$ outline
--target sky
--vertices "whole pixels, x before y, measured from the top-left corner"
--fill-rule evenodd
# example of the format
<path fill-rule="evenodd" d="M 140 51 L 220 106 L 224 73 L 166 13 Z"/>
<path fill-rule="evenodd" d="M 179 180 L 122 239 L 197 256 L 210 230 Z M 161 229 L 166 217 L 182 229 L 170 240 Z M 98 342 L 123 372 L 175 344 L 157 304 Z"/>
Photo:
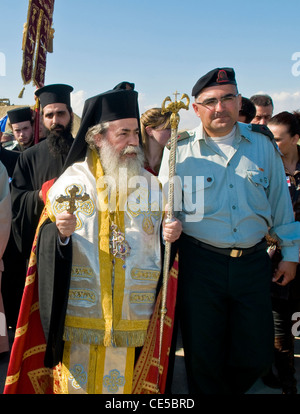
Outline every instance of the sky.
<path fill-rule="evenodd" d="M 54 34 L 53 53 L 48 53 L 45 84 L 66 83 L 73 86 L 72 105 L 74 112 L 80 116 L 85 99 L 112 88 L 123 80 L 135 83 L 135 88 L 139 93 L 140 114 L 152 107 L 160 106 L 168 95 L 174 101 L 174 91 L 191 96 L 192 87 L 201 76 L 216 67 L 231 67 L 235 69 L 239 92 L 248 98 L 257 93 L 268 93 L 274 100 L 274 114 L 286 110 L 291 111 L 300 109 L 300 0 L 254 0 L 248 1 L 226 0 L 55 0 L 53 20 Z M 27 19 L 28 0 L 1 0 L 0 79 L 0 98 L 8 98 L 14 105 L 32 105 L 35 87 L 31 84 L 27 85 L 22 99 L 17 98 L 23 86 L 21 75 L 23 26 Z M 180 110 L 180 129 L 195 127 L 200 123 L 190 104 L 190 110 Z"/>

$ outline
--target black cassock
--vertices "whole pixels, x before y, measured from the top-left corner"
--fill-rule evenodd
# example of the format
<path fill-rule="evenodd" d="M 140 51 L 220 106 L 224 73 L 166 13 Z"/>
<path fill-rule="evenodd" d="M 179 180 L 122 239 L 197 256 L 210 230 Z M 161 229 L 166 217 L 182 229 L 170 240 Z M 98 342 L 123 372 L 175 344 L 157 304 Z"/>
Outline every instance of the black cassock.
<path fill-rule="evenodd" d="M 59 155 L 55 156 L 50 152 L 47 139 L 22 152 L 16 164 L 11 185 L 12 207 L 12 229 L 15 240 L 19 250 L 27 258 L 29 258 L 36 228 L 44 205 L 43 201 L 39 197 L 39 193 L 44 183 L 54 178 L 58 178 L 62 171 L 66 159 L 66 155 Z M 73 141 L 71 134 L 69 139 Z"/>
<path fill-rule="evenodd" d="M 14 169 L 20 154 L 20 152 L 15 150 L 8 150 L 3 147 L 0 146 L 0 161 L 2 162 L 6 169 L 9 177 L 11 178 L 13 174 Z"/>
<path fill-rule="evenodd" d="M 69 293 L 72 263 L 72 236 L 67 246 L 61 246 L 58 241 L 58 232 L 56 224 L 47 219 L 41 227 L 38 236 L 36 249 L 39 296 L 39 308 L 41 321 L 47 344 L 44 363 L 46 367 L 52 368 L 62 360 L 64 344 L 63 337 L 64 325 Z"/>
<path fill-rule="evenodd" d="M 58 178 L 62 171 L 66 159 L 66 155 L 59 155 L 55 157 L 49 151 L 47 139 L 45 139 L 20 154 L 16 164 L 11 185 L 12 209 L 12 233 L 14 244 L 14 258 L 11 253 L 4 264 L 7 271 L 3 273 L 2 292 L 5 310 L 9 325 L 15 326 L 18 314 L 23 291 L 26 274 L 26 260 L 29 258 L 35 233 L 44 205 L 43 201 L 39 197 L 39 193 L 44 183 L 54 178 Z M 70 134 L 70 142 L 73 142 L 73 138 Z"/>

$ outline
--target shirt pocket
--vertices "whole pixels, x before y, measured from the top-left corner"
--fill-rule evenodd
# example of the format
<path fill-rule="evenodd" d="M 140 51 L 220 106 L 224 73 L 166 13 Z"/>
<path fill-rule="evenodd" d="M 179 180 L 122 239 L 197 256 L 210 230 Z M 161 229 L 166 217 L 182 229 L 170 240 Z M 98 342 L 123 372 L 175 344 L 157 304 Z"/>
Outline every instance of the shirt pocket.
<path fill-rule="evenodd" d="M 205 211 L 212 207 L 208 207 L 214 202 L 215 204 L 215 198 L 212 193 L 215 186 L 215 179 L 212 173 L 199 176 L 197 176 L 194 183 L 188 182 L 184 182 L 183 190 L 182 205 L 182 212 L 194 221 L 198 221 L 203 218 L 204 210 L 205 205 Z"/>
<path fill-rule="evenodd" d="M 255 170 L 247 170 L 247 176 L 249 180 L 253 185 L 257 187 L 261 186 L 262 188 L 266 190 L 269 186 L 269 181 L 268 177 L 266 177 L 264 172 L 263 171 Z"/>
<path fill-rule="evenodd" d="M 245 187 L 246 194 L 245 194 L 247 202 L 253 212 L 257 214 L 261 214 L 264 216 L 269 209 L 270 208 L 268 200 L 268 194 L 269 180 L 263 171 L 255 170 L 247 170 L 246 189 Z"/>

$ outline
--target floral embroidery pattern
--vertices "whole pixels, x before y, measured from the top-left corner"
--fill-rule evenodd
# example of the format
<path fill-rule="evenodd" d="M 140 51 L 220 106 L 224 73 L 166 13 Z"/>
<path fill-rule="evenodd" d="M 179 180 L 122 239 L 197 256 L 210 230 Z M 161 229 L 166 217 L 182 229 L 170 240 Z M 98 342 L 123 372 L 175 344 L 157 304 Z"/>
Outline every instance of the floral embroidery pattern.
<path fill-rule="evenodd" d="M 114 369 L 114 370 L 109 371 L 109 375 L 104 376 L 103 381 L 104 388 L 105 387 L 109 389 L 107 390 L 111 393 L 117 393 L 120 387 L 124 386 L 125 382 L 125 377 L 120 375 L 120 373 L 118 370 Z"/>
<path fill-rule="evenodd" d="M 72 380 L 72 386 L 76 389 L 83 388 L 83 387 L 87 382 L 87 374 L 82 365 L 78 364 L 77 364 L 71 369 L 70 370 L 70 374 L 69 379 Z"/>

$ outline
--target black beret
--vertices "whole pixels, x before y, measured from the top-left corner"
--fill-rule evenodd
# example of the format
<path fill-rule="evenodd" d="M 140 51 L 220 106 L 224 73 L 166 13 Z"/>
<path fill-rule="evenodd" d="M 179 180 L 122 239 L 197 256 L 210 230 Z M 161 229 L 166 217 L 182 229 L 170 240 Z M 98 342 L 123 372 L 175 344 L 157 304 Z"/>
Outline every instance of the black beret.
<path fill-rule="evenodd" d="M 48 85 L 41 88 L 36 91 L 35 94 L 39 99 L 42 107 L 43 108 L 49 104 L 58 103 L 63 103 L 69 106 L 71 101 L 70 95 L 73 90 L 73 87 L 68 85 L 62 84 L 51 84 L 53 85 Z"/>
<path fill-rule="evenodd" d="M 32 121 L 32 112 L 30 107 L 20 107 L 22 108 L 18 108 L 10 110 L 7 113 L 9 120 L 11 124 L 14 124 L 27 121 Z"/>
<path fill-rule="evenodd" d="M 237 85 L 235 75 L 234 69 L 225 67 L 226 68 L 217 68 L 212 70 L 198 80 L 194 86 L 192 90 L 192 96 L 197 96 L 204 88 L 212 86 L 223 85 L 228 84 Z"/>

